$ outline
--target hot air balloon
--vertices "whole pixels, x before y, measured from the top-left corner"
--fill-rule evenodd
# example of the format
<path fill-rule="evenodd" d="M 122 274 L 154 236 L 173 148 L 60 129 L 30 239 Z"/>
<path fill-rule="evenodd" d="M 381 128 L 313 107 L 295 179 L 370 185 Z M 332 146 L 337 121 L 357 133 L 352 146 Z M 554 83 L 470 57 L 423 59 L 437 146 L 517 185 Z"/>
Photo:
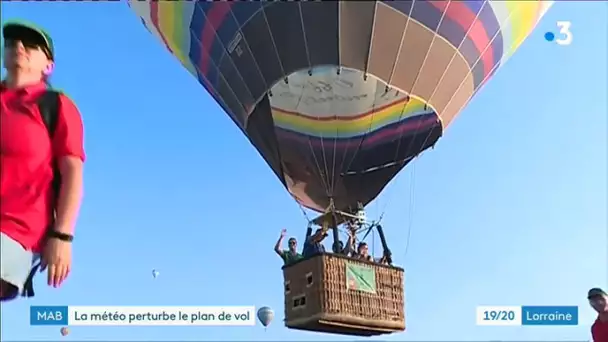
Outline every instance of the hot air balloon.
<path fill-rule="evenodd" d="M 63 336 L 67 336 L 69 333 L 69 329 L 66 327 L 62 327 L 60 330 L 61 335 Z"/>
<path fill-rule="evenodd" d="M 166 2 L 129 0 L 129 4 L 145 26 L 181 63 L 200 83 L 248 138 L 298 204 L 322 214 L 311 223 L 333 230 L 334 246 L 338 245 L 338 223 L 349 220 L 363 224 L 364 209 L 406 165 L 437 142 L 446 129 L 480 89 L 517 49 L 552 5 L 552 1 L 493 1 L 489 0 L 435 1 L 420 0 L 384 1 L 315 1 L 297 2 L 251 1 L 199 2 L 190 1 Z M 325 278 L 308 260 L 285 268 L 286 325 L 291 328 L 359 335 L 383 333 L 406 329 L 402 307 L 392 311 L 393 299 L 377 297 L 383 309 L 348 308 L 356 320 L 323 311 L 321 301 L 332 300 L 323 295 Z M 385 256 L 390 261 L 390 253 L 381 226 L 375 225 L 382 242 Z M 333 263 L 328 261 L 319 264 L 324 273 Z M 347 264 L 330 272 L 350 272 Z M 396 268 L 391 279 L 401 279 Z M 345 312 L 349 303 L 343 303 L 339 312 Z M 375 275 L 381 278 L 384 271 L 377 269 Z M 398 322 L 390 326 L 381 322 Z"/>
<path fill-rule="evenodd" d="M 152 269 L 152 275 L 155 280 L 159 275 L 159 272 L 158 271 L 154 269 L 153 271 Z"/>
<path fill-rule="evenodd" d="M 274 311 L 270 308 L 265 306 L 265 307 L 260 308 L 257 313 L 257 316 L 261 324 L 265 327 L 266 327 L 270 324 L 274 317 Z"/>

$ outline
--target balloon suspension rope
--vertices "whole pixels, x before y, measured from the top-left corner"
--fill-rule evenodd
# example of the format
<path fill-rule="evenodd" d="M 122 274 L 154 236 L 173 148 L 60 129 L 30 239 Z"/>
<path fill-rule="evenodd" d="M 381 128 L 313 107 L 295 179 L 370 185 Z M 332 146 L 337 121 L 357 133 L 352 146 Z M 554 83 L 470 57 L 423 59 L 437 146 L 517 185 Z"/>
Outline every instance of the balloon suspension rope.
<path fill-rule="evenodd" d="M 411 234 L 413 226 L 413 220 L 414 216 L 413 214 L 414 210 L 415 186 L 415 180 L 416 166 L 415 162 L 412 166 L 412 173 L 410 179 L 410 193 L 408 207 L 408 217 L 407 234 L 405 250 L 404 255 L 404 265 L 406 261 L 409 249 Z"/>
<path fill-rule="evenodd" d="M 300 209 L 306 220 L 309 226 L 311 225 L 312 221 L 307 214 L 305 209 L 302 204 L 298 201 L 296 197 L 294 197 L 294 198 L 298 204 Z"/>
<path fill-rule="evenodd" d="M 409 186 L 409 194 L 407 208 L 408 206 L 407 220 L 407 224 L 406 228 L 407 232 L 406 243 L 404 253 L 404 260 L 403 264 L 405 265 L 409 249 L 411 238 L 411 234 L 413 227 L 415 195 L 415 188 L 416 166 L 417 164 L 415 160 L 412 163 Z M 392 191 L 388 196 L 389 198 L 386 202 L 378 220 L 376 224 L 380 224 L 386 212 L 390 200 L 394 194 Z"/>

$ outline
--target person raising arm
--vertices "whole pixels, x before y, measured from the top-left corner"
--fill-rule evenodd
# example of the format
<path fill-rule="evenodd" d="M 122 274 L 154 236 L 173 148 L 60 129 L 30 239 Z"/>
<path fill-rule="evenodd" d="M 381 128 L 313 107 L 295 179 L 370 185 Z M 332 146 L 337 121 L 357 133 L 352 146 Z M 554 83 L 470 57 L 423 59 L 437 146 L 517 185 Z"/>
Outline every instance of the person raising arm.
<path fill-rule="evenodd" d="M 280 236 L 276 243 L 274 247 L 275 252 L 283 259 L 285 265 L 290 264 L 302 259 L 302 255 L 297 252 L 297 240 L 292 236 L 288 241 L 288 250 L 282 250 L 282 245 L 284 238 L 286 235 L 286 229 L 282 229 Z"/>

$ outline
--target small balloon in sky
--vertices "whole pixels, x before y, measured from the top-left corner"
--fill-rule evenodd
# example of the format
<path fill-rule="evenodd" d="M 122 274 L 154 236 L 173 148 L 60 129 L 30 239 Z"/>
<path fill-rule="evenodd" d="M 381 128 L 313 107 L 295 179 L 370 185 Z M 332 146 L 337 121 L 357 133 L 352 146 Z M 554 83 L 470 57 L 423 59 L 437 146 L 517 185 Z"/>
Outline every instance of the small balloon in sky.
<path fill-rule="evenodd" d="M 64 336 L 68 335 L 69 333 L 69 331 L 67 327 L 62 327 L 60 330 L 61 335 Z"/>
<path fill-rule="evenodd" d="M 260 308 L 257 313 L 257 316 L 259 320 L 264 327 L 266 327 L 270 324 L 274 317 L 274 313 L 272 309 L 268 307 L 264 307 Z"/>
<path fill-rule="evenodd" d="M 153 268 L 152 273 L 153 278 L 157 278 L 159 275 L 159 270 L 158 272 L 155 268 L 154 270 Z"/>

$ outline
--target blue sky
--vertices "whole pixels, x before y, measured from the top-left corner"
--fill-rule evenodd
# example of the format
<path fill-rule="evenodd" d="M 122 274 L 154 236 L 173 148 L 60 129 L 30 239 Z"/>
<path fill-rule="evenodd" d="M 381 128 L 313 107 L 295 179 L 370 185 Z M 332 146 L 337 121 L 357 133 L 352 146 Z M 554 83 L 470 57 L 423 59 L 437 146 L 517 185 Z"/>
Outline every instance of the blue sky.
<path fill-rule="evenodd" d="M 47 288 L 39 277 L 37 298 L 4 305 L 2 317 L 2 340 L 58 340 L 59 327 L 29 327 L 29 305 L 270 305 L 278 315 L 267 332 L 259 326 L 226 328 L 216 327 L 73 327 L 65 340 L 353 340 L 346 337 L 291 331 L 281 326 L 283 308 L 281 262 L 272 249 L 282 227 L 301 239 L 307 225 L 302 213 L 252 146 L 191 75 L 150 35 L 124 3 L 1 3 L 2 19 L 25 18 L 46 27 L 55 38 L 58 64 L 53 82 L 72 96 L 83 114 L 86 130 L 86 196 L 77 230 L 74 267 L 70 280 L 59 290 Z M 607 4 L 599 2 L 559 2 L 548 13 L 532 35 L 462 113 L 433 150 L 425 154 L 397 178 L 367 213 L 372 217 L 387 209 L 383 223 L 397 263 L 406 266 L 407 332 L 379 338 L 385 340 L 587 340 L 594 315 L 584 298 L 589 287 L 608 285 L 607 184 L 607 30 Z M 479 305 L 536 305 L 580 305 L 581 325 L 574 327 L 475 327 L 475 307 Z M 570 47 L 544 41 L 544 32 L 555 31 L 558 20 L 571 21 L 574 40 Z M 153 281 L 150 270 L 159 269 L 161 276 Z M 404 253 L 410 227 L 409 251 Z"/>

